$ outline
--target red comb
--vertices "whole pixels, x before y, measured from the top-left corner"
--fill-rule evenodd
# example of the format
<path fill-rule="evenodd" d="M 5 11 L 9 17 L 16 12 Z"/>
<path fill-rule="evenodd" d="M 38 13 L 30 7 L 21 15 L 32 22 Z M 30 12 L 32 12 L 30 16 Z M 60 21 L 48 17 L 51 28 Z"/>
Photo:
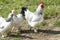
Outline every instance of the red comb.
<path fill-rule="evenodd" d="M 44 4 L 44 2 L 40 2 L 40 4 Z"/>

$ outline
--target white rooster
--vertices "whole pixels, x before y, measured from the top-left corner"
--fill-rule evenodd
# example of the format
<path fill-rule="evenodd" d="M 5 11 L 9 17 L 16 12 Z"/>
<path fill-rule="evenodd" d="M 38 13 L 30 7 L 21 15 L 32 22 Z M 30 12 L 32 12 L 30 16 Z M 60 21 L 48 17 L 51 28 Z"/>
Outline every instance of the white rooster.
<path fill-rule="evenodd" d="M 25 18 L 28 22 L 28 23 L 30 26 L 34 31 L 35 32 L 36 32 L 38 31 L 34 28 L 37 24 L 42 22 L 43 20 L 43 16 L 44 16 L 43 12 L 44 4 L 43 2 L 40 2 L 40 4 L 37 9 L 35 13 L 34 11 L 34 13 L 29 11 L 26 7 L 22 7 L 22 11 L 23 9 L 25 13 Z"/>
<path fill-rule="evenodd" d="M 11 30 L 13 26 L 13 16 L 14 14 L 9 15 L 11 16 L 11 17 L 4 21 L 0 24 L 0 34 L 3 36 L 1 37 L 6 37 L 7 35 Z"/>

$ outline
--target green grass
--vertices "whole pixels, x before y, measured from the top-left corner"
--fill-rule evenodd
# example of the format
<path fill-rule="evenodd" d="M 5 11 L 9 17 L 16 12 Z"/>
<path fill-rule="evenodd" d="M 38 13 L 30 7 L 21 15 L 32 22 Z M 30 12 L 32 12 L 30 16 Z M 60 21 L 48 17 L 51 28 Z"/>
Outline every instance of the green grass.
<path fill-rule="evenodd" d="M 45 21 L 44 20 L 41 24 L 41 26 L 45 26 L 49 24 Z"/>
<path fill-rule="evenodd" d="M 0 38 L 0 40 L 21 40 L 21 38 Z"/>
<path fill-rule="evenodd" d="M 22 40 L 19 38 L 14 38 L 11 40 Z"/>
<path fill-rule="evenodd" d="M 35 11 L 41 0 L 9 0 L 10 1 L 6 0 L 0 0 L 0 15 L 1 15 L 6 18 L 12 9 L 16 8 L 17 12 L 17 13 L 21 13 L 20 12 L 21 9 L 19 9 L 23 6 L 28 6 L 29 10 L 33 12 Z M 51 16 L 56 16 L 56 13 L 60 13 L 58 12 L 60 9 L 60 0 L 42 0 L 43 1 L 45 5 L 44 12 L 45 15 L 44 18 L 51 18 Z M 56 5 L 56 6 L 55 7 L 55 5 Z M 57 11 L 56 12 L 56 10 L 57 10 Z M 46 17 L 46 15 L 47 15 L 47 16 Z"/>
<path fill-rule="evenodd" d="M 60 27 L 60 20 L 56 20 L 54 23 L 54 25 Z"/>
<path fill-rule="evenodd" d="M 60 5 L 56 6 L 58 5 L 49 5 L 51 6 L 47 6 L 44 10 L 44 14 L 45 12 L 44 17 L 46 19 L 50 19 L 48 18 L 56 17 L 60 12 Z"/>
<path fill-rule="evenodd" d="M 45 21 L 42 22 L 35 27 L 39 28 L 43 28 L 43 27 L 48 25 L 49 24 Z"/>

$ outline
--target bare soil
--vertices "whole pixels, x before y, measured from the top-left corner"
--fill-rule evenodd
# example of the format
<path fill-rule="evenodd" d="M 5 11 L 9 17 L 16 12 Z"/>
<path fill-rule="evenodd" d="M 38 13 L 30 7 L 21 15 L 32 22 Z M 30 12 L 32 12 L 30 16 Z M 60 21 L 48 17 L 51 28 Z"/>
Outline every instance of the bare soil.
<path fill-rule="evenodd" d="M 13 38 L 21 38 L 21 40 L 60 40 L 60 27 L 55 27 L 57 26 L 52 25 L 54 21 L 55 20 L 57 19 L 56 18 L 50 19 L 48 20 L 50 21 L 46 21 L 50 23 L 49 24 L 48 26 L 44 26 L 44 27 L 36 30 L 39 32 L 35 33 L 34 32 L 33 30 L 29 30 L 29 28 L 26 23 L 22 24 L 25 25 L 21 28 L 23 29 L 21 30 L 19 35 L 15 35 L 15 34 L 9 36 L 4 39 L 9 40 L 13 40 Z M 52 23 L 52 21 L 53 21 L 53 22 Z"/>

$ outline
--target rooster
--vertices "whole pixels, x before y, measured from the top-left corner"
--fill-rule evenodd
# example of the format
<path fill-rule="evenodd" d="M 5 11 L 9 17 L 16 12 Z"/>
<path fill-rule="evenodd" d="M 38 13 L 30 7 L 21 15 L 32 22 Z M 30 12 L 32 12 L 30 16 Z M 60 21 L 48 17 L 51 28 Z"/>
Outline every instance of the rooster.
<path fill-rule="evenodd" d="M 25 19 L 26 19 L 32 30 L 33 28 L 34 32 L 38 32 L 37 31 L 34 27 L 38 24 L 42 22 L 43 20 L 44 12 L 43 14 L 44 3 L 42 2 L 41 1 L 37 9 L 34 13 L 29 11 L 27 8 L 28 7 L 22 7 L 22 10 L 25 10 L 23 12 L 25 13 L 21 13 L 25 15 Z"/>

